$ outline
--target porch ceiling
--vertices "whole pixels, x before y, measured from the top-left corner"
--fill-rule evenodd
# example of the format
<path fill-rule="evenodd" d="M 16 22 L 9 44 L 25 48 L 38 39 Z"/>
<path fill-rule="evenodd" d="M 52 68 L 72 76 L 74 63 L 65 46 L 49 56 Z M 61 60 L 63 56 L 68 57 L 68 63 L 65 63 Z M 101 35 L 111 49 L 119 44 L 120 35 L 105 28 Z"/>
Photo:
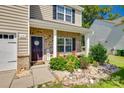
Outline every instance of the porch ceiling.
<path fill-rule="evenodd" d="M 55 29 L 61 31 L 73 32 L 77 33 L 86 34 L 91 32 L 93 31 L 85 28 L 72 25 L 60 23 L 56 22 L 48 21 L 33 19 L 30 19 L 30 26 L 33 27 L 41 28 L 48 29 Z"/>

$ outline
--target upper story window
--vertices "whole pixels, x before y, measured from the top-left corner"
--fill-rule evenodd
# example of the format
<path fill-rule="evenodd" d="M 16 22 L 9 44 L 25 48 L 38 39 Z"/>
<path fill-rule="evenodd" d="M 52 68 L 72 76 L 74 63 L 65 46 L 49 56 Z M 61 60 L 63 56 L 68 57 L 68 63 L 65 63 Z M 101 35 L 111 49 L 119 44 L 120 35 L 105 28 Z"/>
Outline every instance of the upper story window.
<path fill-rule="evenodd" d="M 57 19 L 62 20 L 64 20 L 64 7 L 62 6 L 57 6 L 56 8 L 58 9 L 56 9 L 57 11 L 56 13 Z"/>
<path fill-rule="evenodd" d="M 66 16 L 66 21 L 71 22 L 72 22 L 72 9 L 68 8 L 66 8 L 66 13 L 65 18 Z"/>
<path fill-rule="evenodd" d="M 58 6 L 53 6 L 53 18 L 59 20 L 61 20 L 72 23 L 75 23 L 75 10 L 69 7 L 64 6 L 60 5 L 56 5 Z"/>
<path fill-rule="evenodd" d="M 58 20 L 62 20 L 65 21 L 73 23 L 72 22 L 72 8 L 70 8 L 63 6 L 58 5 L 56 8 L 57 12 L 56 10 L 56 15 Z"/>

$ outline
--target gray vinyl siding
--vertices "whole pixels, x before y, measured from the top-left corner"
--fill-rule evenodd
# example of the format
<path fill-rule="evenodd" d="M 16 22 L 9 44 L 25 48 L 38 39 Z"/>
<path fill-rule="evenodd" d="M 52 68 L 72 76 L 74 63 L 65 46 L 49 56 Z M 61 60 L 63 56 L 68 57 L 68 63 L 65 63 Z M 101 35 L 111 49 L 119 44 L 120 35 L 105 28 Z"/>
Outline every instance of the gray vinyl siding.
<path fill-rule="evenodd" d="M 54 20 L 53 17 L 53 6 L 51 5 L 39 5 L 41 6 L 35 5 L 31 5 L 30 8 L 31 13 L 30 11 L 30 17 L 35 19 L 44 20 L 52 21 L 61 23 L 73 25 L 77 26 L 81 26 L 82 22 L 81 24 L 82 20 L 82 14 L 81 10 L 79 10 L 75 9 L 76 8 L 76 6 L 69 6 L 67 7 L 72 7 L 76 10 L 75 11 L 75 23 L 74 24 L 69 22 L 62 21 L 58 20 Z"/>
<path fill-rule="evenodd" d="M 17 43 L 18 48 L 17 46 L 18 50 L 18 56 L 21 55 L 27 55 L 28 53 L 28 6 L 20 5 L 19 6 L 17 5 L 18 6 L 12 5 L 8 5 L 4 6 L 6 5 L 1 5 L 0 8 L 0 32 L 6 32 L 4 31 L 8 32 L 12 32 L 17 33 L 17 39 L 18 45 Z M 22 39 L 18 37 L 19 35 L 20 34 L 24 34 L 26 35 L 26 39 Z"/>

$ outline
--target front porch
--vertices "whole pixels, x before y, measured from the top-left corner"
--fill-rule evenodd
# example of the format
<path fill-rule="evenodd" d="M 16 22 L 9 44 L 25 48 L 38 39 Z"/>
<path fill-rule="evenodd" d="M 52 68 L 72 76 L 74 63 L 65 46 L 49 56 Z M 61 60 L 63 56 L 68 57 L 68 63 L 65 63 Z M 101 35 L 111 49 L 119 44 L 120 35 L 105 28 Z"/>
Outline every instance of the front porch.
<path fill-rule="evenodd" d="M 41 46 L 42 50 L 41 48 L 42 53 L 41 55 L 42 60 L 46 62 L 47 61 L 49 61 L 51 57 L 56 57 L 61 55 L 62 56 L 66 56 L 66 55 L 74 53 L 74 54 L 78 56 L 83 55 L 88 55 L 89 49 L 89 39 L 88 35 L 89 31 L 88 30 L 81 27 L 74 26 L 70 25 L 61 24 L 52 22 L 37 20 L 31 19 L 30 30 L 31 37 L 33 36 L 38 37 L 42 37 L 42 42 L 41 40 L 42 45 Z M 82 36 L 86 37 L 84 39 L 84 46 L 82 46 L 82 39 L 81 41 Z M 47 23 L 49 25 L 44 25 Z M 32 52 L 32 47 L 31 50 Z M 43 22 L 45 23 L 42 23 Z M 32 56 L 32 53 L 31 54 Z"/>

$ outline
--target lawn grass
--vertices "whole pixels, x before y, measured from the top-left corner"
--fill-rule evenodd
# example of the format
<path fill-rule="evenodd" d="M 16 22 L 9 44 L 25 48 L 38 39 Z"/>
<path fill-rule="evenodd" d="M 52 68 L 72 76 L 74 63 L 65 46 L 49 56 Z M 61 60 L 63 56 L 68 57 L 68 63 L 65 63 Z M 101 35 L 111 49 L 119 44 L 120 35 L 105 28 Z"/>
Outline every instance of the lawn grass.
<path fill-rule="evenodd" d="M 111 55 L 107 58 L 109 58 L 110 63 L 122 68 L 124 68 L 124 57 L 119 56 L 115 56 Z"/>
<path fill-rule="evenodd" d="M 109 57 L 109 61 L 110 63 L 115 65 L 120 68 L 120 71 L 116 72 L 117 73 L 112 74 L 110 78 L 106 80 L 101 80 L 99 83 L 91 85 L 75 85 L 70 87 L 75 88 L 124 88 L 124 57 L 122 57 L 110 55 Z M 60 88 L 65 87 L 60 83 L 56 84 L 51 85 L 53 86 L 48 86 L 50 89 L 50 87 L 53 88 L 58 88 L 62 87 Z"/>

